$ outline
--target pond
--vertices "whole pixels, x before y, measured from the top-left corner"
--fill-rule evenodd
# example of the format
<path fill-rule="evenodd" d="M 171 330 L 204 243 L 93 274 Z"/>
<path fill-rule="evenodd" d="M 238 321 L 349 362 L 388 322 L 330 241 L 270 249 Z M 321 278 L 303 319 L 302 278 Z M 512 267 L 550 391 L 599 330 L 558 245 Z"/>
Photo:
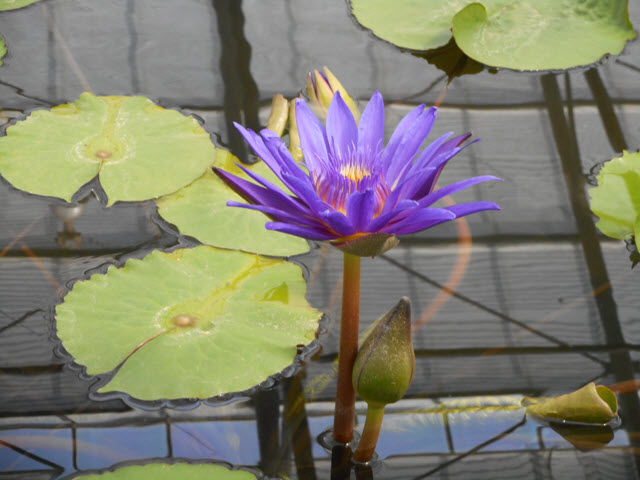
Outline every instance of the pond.
<path fill-rule="evenodd" d="M 450 131 L 483 139 L 455 157 L 438 180 L 443 185 L 486 173 L 505 180 L 477 185 L 455 195 L 456 202 L 491 200 L 502 206 L 501 212 L 486 211 L 403 238 L 397 248 L 362 262 L 361 332 L 405 295 L 412 300 L 416 362 L 415 379 L 404 399 L 388 406 L 373 465 L 350 472 L 352 478 L 399 479 L 640 479 L 640 400 L 635 375 L 640 367 L 640 322 L 639 269 L 632 269 L 636 246 L 606 237 L 596 228 L 588 194 L 601 163 L 640 147 L 640 41 L 630 41 L 622 54 L 589 67 L 553 72 L 528 73 L 491 69 L 454 78 L 445 94 L 448 75 L 424 59 L 377 38 L 357 24 L 344 1 L 124 0 L 43 0 L 20 9 L 0 13 L 0 31 L 10 51 L 0 67 L 0 112 L 5 128 L 33 111 L 75 101 L 86 90 L 98 95 L 144 95 L 160 105 L 195 117 L 218 145 L 245 160 L 253 158 L 243 138 L 230 126 L 234 120 L 256 130 L 267 123 L 274 94 L 295 98 L 305 86 L 308 72 L 327 65 L 362 106 L 377 89 L 385 96 L 387 139 L 402 117 L 417 105 L 442 102 L 431 139 Z M 78 196 L 75 209 L 61 200 L 21 192 L 2 178 L 0 192 L 0 479 L 53 479 L 156 460 L 218 463 L 273 478 L 349 478 L 349 470 L 317 440 L 333 422 L 342 276 L 341 252 L 314 241 L 310 253 L 293 258 L 305 271 L 309 304 L 325 313 L 318 340 L 306 352 L 304 369 L 288 369 L 270 386 L 245 396 L 223 397 L 198 404 L 149 405 L 116 395 L 94 395 L 96 379 L 72 364 L 56 335 L 55 309 L 76 282 L 151 253 L 199 244 L 160 216 L 154 201 L 106 203 L 104 193 L 95 181 Z M 586 440 L 528 418 L 520 404 L 524 396 L 549 396 L 572 391 L 594 380 L 618 392 L 620 425 Z M 362 430 L 367 404 L 357 402 L 357 430 Z M 630 16 L 635 26 L 640 25 L 640 5 L 631 1 Z"/>

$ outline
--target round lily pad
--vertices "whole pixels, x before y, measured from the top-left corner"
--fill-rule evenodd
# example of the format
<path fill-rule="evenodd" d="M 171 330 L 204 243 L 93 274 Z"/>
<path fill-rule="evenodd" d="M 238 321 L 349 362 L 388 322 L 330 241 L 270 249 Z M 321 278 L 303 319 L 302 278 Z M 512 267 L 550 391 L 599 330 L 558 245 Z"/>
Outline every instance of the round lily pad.
<path fill-rule="evenodd" d="M 562 2 L 555 0 L 484 0 L 480 3 L 469 0 L 397 0 L 391 5 L 387 0 L 351 0 L 352 11 L 357 20 L 376 35 L 400 47 L 416 50 L 429 50 L 444 46 L 453 37 L 463 52 L 473 59 L 487 65 L 525 70 L 562 69 L 593 63 L 608 53 L 619 54 L 628 40 L 636 36 L 628 14 L 628 0 L 594 0 L 586 3 L 582 0 L 569 0 Z"/>
<path fill-rule="evenodd" d="M 635 235 L 636 243 L 640 237 L 640 153 L 631 153 L 624 151 L 622 157 L 612 159 L 604 164 L 597 177 L 598 186 L 590 190 L 591 202 L 591 209 L 600 219 L 596 225 L 605 235 L 618 239 L 628 239 Z"/>
<path fill-rule="evenodd" d="M 265 229 L 265 223 L 270 220 L 261 212 L 234 207 L 227 207 L 226 202 L 232 200 L 242 202 L 245 201 L 209 169 L 202 177 L 186 187 L 175 193 L 156 200 L 159 214 L 167 221 L 177 226 L 181 233 L 197 238 L 200 242 L 218 247 L 235 249 L 267 255 L 288 256 L 309 252 L 309 243 L 301 238 Z M 217 148 L 215 165 L 247 180 L 251 180 L 236 164 L 240 161 L 229 152 Z M 252 165 L 246 167 L 275 183 L 282 184 L 262 160 Z"/>
<path fill-rule="evenodd" d="M 90 93 L 83 93 L 76 102 L 34 112 L 26 119 L 8 128 L 6 137 L 0 138 L 0 173 L 17 188 L 36 194 L 57 197 L 69 202 L 77 190 L 98 175 L 102 186 L 108 196 L 108 205 L 118 201 L 136 201 L 150 199 L 176 191 L 201 176 L 214 159 L 215 149 L 208 134 L 194 118 L 185 116 L 177 111 L 159 107 L 147 98 L 139 96 L 96 96 Z"/>
<path fill-rule="evenodd" d="M 249 480 L 258 478 L 253 474 L 244 470 L 231 470 L 221 465 L 207 464 L 200 464 L 178 463 L 173 464 L 161 463 L 152 463 L 144 465 L 133 465 L 120 468 L 102 473 L 96 473 L 74 476 L 73 479 L 94 480 L 172 480 L 180 479 L 201 480 Z"/>
<path fill-rule="evenodd" d="M 564 69 L 594 63 L 607 54 L 619 55 L 628 40 L 633 39 L 637 35 L 629 19 L 627 0 L 594 0 L 586 3 L 582 0 L 538 0 L 532 1 L 514 0 L 507 3 L 486 1 L 479 3 L 471 3 L 453 17 L 453 35 L 461 50 L 474 59 L 487 65 L 522 70 Z"/>
<path fill-rule="evenodd" d="M 111 267 L 106 274 L 96 274 L 87 280 L 76 283 L 56 310 L 57 332 L 66 350 L 92 375 L 116 371 L 99 392 L 118 391 L 140 400 L 192 398 L 209 398 L 226 393 L 243 391 L 258 385 L 294 362 L 299 344 L 307 344 L 314 340 L 321 314 L 305 300 L 306 284 L 300 267 L 290 262 L 242 252 L 201 246 L 167 253 L 156 251 L 141 260 L 131 259 L 121 268 Z"/>
<path fill-rule="evenodd" d="M 18 9 L 36 2 L 40 0 L 0 0 L 0 11 Z"/>

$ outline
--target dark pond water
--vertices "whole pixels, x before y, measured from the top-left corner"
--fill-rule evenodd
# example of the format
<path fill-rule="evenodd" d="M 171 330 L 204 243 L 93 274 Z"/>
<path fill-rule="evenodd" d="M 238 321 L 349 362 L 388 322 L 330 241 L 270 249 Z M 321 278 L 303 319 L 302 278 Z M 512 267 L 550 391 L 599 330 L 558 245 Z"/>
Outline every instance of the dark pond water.
<path fill-rule="evenodd" d="M 458 226 L 453 223 L 413 236 L 379 259 L 363 261 L 362 321 L 363 329 L 404 295 L 410 295 L 419 329 L 415 335 L 417 376 L 405 399 L 388 408 L 378 449 L 380 462 L 358 477 L 381 479 L 627 479 L 640 477 L 640 402 L 634 381 L 640 357 L 640 302 L 638 269 L 633 270 L 625 244 L 600 235 L 588 207 L 589 174 L 596 164 L 640 147 L 640 41 L 628 44 L 624 54 L 592 68 L 554 74 L 482 73 L 455 78 L 444 100 L 434 134 L 471 131 L 483 140 L 457 157 L 442 175 L 442 185 L 482 173 L 504 177 L 503 184 L 483 184 L 456 196 L 457 202 L 488 199 L 501 203 L 503 210 L 470 216 L 471 252 L 460 247 Z M 0 191 L 0 479 L 46 479 L 153 458 L 212 460 L 261 470 L 274 477 L 330 479 L 331 459 L 315 439 L 332 422 L 341 268 L 340 252 L 319 246 L 300 260 L 310 272 L 309 301 L 329 315 L 321 351 L 300 374 L 252 398 L 191 409 L 143 410 L 116 399 L 97 401 L 88 397 L 93 380 L 80 377 L 57 352 L 52 310 L 68 287 L 87 271 L 188 242 L 157 219 L 154 202 L 117 204 L 107 209 L 90 193 L 78 218 L 65 228 L 62 203 L 20 192 L 1 180 Z M 246 156 L 246 147 L 226 128 L 233 119 L 254 127 L 265 124 L 273 94 L 298 95 L 310 70 L 328 65 L 354 96 L 365 100 L 378 88 L 386 98 L 388 132 L 417 103 L 433 104 L 446 86 L 446 75 L 423 59 L 401 51 L 358 28 L 342 0 L 257 1 L 45 0 L 24 9 L 0 13 L 0 29 L 10 52 L 0 70 L 0 105 L 5 125 L 31 111 L 75 100 L 86 89 L 98 94 L 144 95 L 163 105 L 199 116 L 217 143 Z M 526 419 L 519 405 L 523 395 L 548 395 L 573 390 L 593 380 L 619 389 L 621 426 L 596 449 L 578 449 L 551 428 Z M 453 275 L 460 275 L 454 292 L 443 304 L 439 296 Z M 631 5 L 632 22 L 640 25 L 640 7 Z M 361 423 L 365 404 L 358 404 Z"/>

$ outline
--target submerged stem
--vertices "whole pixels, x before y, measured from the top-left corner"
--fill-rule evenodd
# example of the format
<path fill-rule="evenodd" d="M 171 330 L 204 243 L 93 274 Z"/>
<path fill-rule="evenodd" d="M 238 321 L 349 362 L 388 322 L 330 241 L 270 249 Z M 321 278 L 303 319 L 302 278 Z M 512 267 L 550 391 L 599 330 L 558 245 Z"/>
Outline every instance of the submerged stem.
<path fill-rule="evenodd" d="M 371 460 L 375 451 L 381 428 L 384 414 L 385 405 L 372 405 L 370 404 L 367 411 L 367 415 L 364 428 L 363 433 L 354 456 L 354 460 L 361 462 L 367 462 Z"/>
<path fill-rule="evenodd" d="M 355 400 L 356 396 L 352 381 L 352 372 L 358 348 L 360 301 L 360 282 L 361 260 L 359 256 L 344 253 L 343 299 L 340 338 L 337 389 L 334 424 L 334 437 L 337 442 L 348 443 L 353 439 L 353 431 L 355 420 Z"/>

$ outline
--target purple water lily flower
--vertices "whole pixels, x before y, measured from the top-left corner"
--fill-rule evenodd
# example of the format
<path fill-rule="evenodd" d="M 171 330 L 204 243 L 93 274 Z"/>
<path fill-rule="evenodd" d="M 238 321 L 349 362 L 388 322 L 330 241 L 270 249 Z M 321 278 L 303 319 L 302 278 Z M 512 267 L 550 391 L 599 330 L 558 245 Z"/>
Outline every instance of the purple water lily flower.
<path fill-rule="evenodd" d="M 464 148 L 463 143 L 471 134 L 450 138 L 451 133 L 441 137 L 420 151 L 435 122 L 437 109 L 419 105 L 401 121 L 385 148 L 383 142 L 385 115 L 382 95 L 376 91 L 363 113 L 359 125 L 339 93 L 335 95 L 329 109 L 325 128 L 303 99 L 297 100 L 296 109 L 297 122 L 306 170 L 296 163 L 282 140 L 272 131 L 265 129 L 258 134 L 237 124 L 236 126 L 256 153 L 291 191 L 293 196 L 267 180 L 239 165 L 258 185 L 218 169 L 214 171 L 250 204 L 229 201 L 228 205 L 261 211 L 274 220 L 266 224 L 266 228 L 314 240 L 326 240 L 350 253 L 362 256 L 373 256 L 398 244 L 395 236 L 414 233 L 466 215 L 486 210 L 499 210 L 499 205 L 489 201 L 479 201 L 438 208 L 432 205 L 446 196 L 481 182 L 500 179 L 487 175 L 467 179 L 434 191 L 437 179 L 447 162 Z"/>

